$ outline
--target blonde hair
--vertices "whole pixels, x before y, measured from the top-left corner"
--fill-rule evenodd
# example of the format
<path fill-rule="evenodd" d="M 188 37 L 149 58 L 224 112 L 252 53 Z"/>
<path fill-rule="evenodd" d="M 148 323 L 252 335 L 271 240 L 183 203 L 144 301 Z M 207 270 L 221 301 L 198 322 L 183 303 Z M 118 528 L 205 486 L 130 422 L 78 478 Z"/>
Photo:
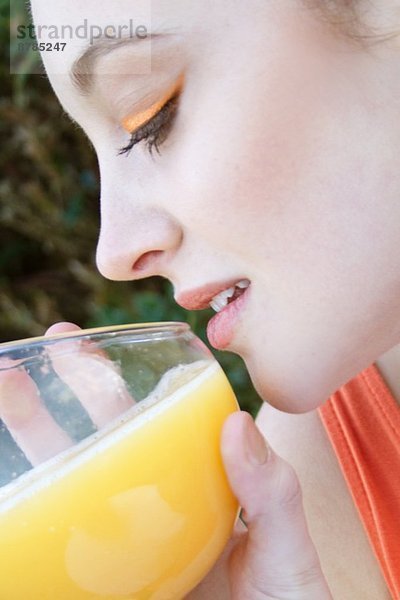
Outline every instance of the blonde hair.
<path fill-rule="evenodd" d="M 373 5 L 373 0 L 302 0 L 308 8 L 316 12 L 317 16 L 329 25 L 336 34 L 343 36 L 360 46 L 367 47 L 390 40 L 399 36 L 400 28 L 395 30 L 388 31 L 374 26 L 367 22 L 366 15 Z"/>
<path fill-rule="evenodd" d="M 351 38 L 356 38 L 362 33 L 363 25 L 360 15 L 359 6 L 361 1 L 357 0 L 303 0 L 307 8 L 315 12 L 317 16 L 329 25 L 338 34 Z"/>

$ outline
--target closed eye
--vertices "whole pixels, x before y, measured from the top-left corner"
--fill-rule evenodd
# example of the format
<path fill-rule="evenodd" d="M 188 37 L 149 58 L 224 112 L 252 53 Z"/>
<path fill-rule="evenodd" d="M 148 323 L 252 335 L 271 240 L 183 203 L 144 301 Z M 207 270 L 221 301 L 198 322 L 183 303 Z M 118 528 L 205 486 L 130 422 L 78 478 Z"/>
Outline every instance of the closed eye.
<path fill-rule="evenodd" d="M 118 155 L 124 154 L 128 155 L 134 146 L 140 142 L 145 141 L 147 149 L 152 156 L 154 148 L 159 155 L 160 153 L 159 148 L 167 138 L 170 132 L 177 113 L 178 106 L 179 94 L 176 94 L 167 101 L 157 113 L 142 125 L 133 131 L 127 145 L 119 150 Z"/>

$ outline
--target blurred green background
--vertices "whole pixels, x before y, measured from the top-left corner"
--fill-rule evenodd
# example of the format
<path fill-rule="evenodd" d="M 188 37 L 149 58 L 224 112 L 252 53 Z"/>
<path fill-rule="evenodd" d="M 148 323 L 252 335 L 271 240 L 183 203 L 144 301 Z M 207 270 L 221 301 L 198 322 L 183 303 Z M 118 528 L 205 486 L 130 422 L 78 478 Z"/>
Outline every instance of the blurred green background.
<path fill-rule="evenodd" d="M 172 286 L 160 277 L 134 282 L 109 282 L 96 271 L 95 250 L 99 226 L 99 190 L 96 157 L 84 136 L 64 114 L 44 75 L 9 75 L 9 1 L 0 0 L 0 50 L 1 54 L 0 95 L 0 342 L 42 334 L 49 325 L 60 320 L 72 321 L 84 327 L 162 320 L 180 320 L 188 322 L 200 338 L 206 342 L 205 326 L 214 311 L 187 312 L 173 301 Z M 242 408 L 256 415 L 260 402 L 241 359 L 233 354 L 213 351 L 232 383 Z M 18 19 L 18 3 L 12 7 Z"/>

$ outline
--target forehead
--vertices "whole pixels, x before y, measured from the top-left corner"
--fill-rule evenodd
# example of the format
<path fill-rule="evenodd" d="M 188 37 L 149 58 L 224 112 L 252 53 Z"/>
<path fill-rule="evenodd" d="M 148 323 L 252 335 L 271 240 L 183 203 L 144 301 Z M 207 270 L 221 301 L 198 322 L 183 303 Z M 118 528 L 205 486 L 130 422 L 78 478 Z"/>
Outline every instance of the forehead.
<path fill-rule="evenodd" d="M 85 51 L 94 46 L 99 39 L 119 40 L 124 38 L 139 39 L 145 39 L 152 26 L 152 0 L 120 0 L 109 2 L 105 2 L 101 0 L 71 0 L 67 2 L 60 0 L 31 0 L 31 6 L 37 40 L 45 44 L 50 42 L 54 46 L 58 41 L 61 45 L 58 50 L 42 51 L 42 57 L 48 74 L 64 74 L 68 73 L 72 65 Z"/>
<path fill-rule="evenodd" d="M 31 0 L 32 12 L 38 42 L 54 44 L 59 41 L 63 47 L 62 51 L 42 51 L 41 55 L 48 75 L 58 96 L 70 114 L 74 113 L 74 106 L 80 103 L 70 77 L 71 69 L 85 52 L 95 57 L 101 41 L 116 42 L 128 38 L 134 41 L 140 38 L 142 42 L 119 52 L 117 61 L 114 51 L 109 61 L 106 53 L 100 54 L 101 59 L 88 63 L 93 70 L 89 75 L 123 76 L 149 74 L 153 71 L 157 77 L 161 70 L 158 65 L 162 58 L 172 65 L 177 62 L 176 57 L 171 55 L 178 52 L 182 63 L 184 56 L 206 56 L 215 63 L 216 55 L 232 47 L 233 52 L 237 46 L 237 39 L 242 40 L 250 32 L 251 36 L 258 7 L 242 3 L 231 5 L 230 0 L 126 0 L 71 0 L 67 3 L 63 0 Z M 170 45 L 156 43 L 160 33 L 171 40 Z"/>
<path fill-rule="evenodd" d="M 296 9 L 303 3 L 294 0 L 279 0 L 279 3 L 262 1 L 240 2 L 229 0 L 72 0 L 67 1 L 63 0 L 31 0 L 32 12 L 36 29 L 41 42 L 65 42 L 65 49 L 61 52 L 43 52 L 42 55 L 47 71 L 64 72 L 98 36 L 107 34 L 111 37 L 135 36 L 138 28 L 144 28 L 149 32 L 167 32 L 187 34 L 188 45 L 191 49 L 227 46 L 234 45 L 239 52 L 244 40 L 258 36 L 270 38 L 290 14 L 297 26 L 299 19 Z"/>
<path fill-rule="evenodd" d="M 63 51 L 42 51 L 43 62 L 54 89 L 65 109 L 79 123 L 87 122 L 92 112 L 87 110 L 93 99 L 78 94 L 70 76 L 71 69 L 82 54 L 94 48 L 101 37 L 116 43 L 123 37 L 135 39 L 146 31 L 150 34 L 133 48 L 123 48 L 104 56 L 90 65 L 96 78 L 108 82 L 110 78 L 132 88 L 139 87 L 144 79 L 139 79 L 142 75 L 161 85 L 164 76 L 171 78 L 177 70 L 190 66 L 190 80 L 199 86 L 207 80 L 207 87 L 221 88 L 222 84 L 241 78 L 254 83 L 260 80 L 259 72 L 268 73 L 270 77 L 289 76 L 288 70 L 298 64 L 303 49 L 309 57 L 308 47 L 317 29 L 314 19 L 309 18 L 311 11 L 305 11 L 303 2 L 295 0 L 279 0 L 279 3 L 254 0 L 248 3 L 229 0 L 72 0 L 67 3 L 63 0 L 31 0 L 34 22 L 40 42 L 63 43 Z M 165 34 L 173 41 L 168 45 L 155 43 L 160 34 Z M 318 63 L 319 52 L 311 54 Z M 95 100 L 100 105 L 101 97 Z"/>

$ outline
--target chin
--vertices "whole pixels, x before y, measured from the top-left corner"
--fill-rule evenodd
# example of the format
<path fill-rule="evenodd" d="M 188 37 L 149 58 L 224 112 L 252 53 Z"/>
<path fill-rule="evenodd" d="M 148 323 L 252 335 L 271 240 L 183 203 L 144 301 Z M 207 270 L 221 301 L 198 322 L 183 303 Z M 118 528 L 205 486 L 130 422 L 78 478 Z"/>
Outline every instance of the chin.
<path fill-rule="evenodd" d="M 292 414 L 302 414 L 314 410 L 324 403 L 333 392 L 328 389 L 320 387 L 321 382 L 313 382 L 311 377 L 307 379 L 307 383 L 305 384 L 304 372 L 301 375 L 292 373 L 287 370 L 279 376 L 274 374 L 259 361 L 254 361 L 243 356 L 243 358 L 254 386 L 261 399 L 280 411 Z"/>

